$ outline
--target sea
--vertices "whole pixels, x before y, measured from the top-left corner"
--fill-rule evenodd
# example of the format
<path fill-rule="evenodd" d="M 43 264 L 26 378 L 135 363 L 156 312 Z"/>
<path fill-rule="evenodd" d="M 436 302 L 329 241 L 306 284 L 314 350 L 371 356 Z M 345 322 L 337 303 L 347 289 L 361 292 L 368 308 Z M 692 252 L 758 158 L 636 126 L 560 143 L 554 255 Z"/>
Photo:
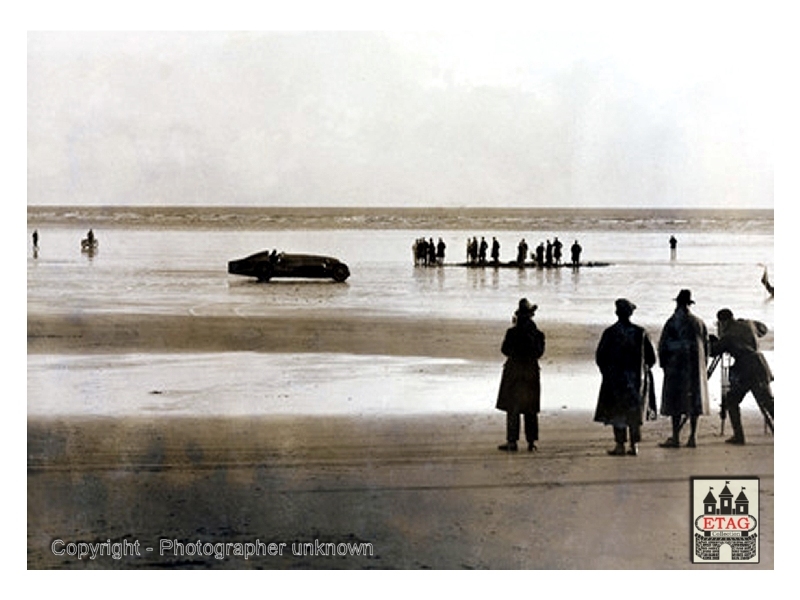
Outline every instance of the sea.
<path fill-rule="evenodd" d="M 538 305 L 537 322 L 593 325 L 614 323 L 614 300 L 623 296 L 637 304 L 634 321 L 656 331 L 674 310 L 674 298 L 681 289 L 691 289 L 695 311 L 713 331 L 717 309 L 728 307 L 738 316 L 761 320 L 774 332 L 774 301 L 760 281 L 765 271 L 773 284 L 780 278 L 774 267 L 774 212 L 770 210 L 726 210 L 419 208 L 270 208 L 134 206 L 118 207 L 28 206 L 27 309 L 29 314 L 85 315 L 94 313 L 223 315 L 254 316 L 301 310 L 371 315 L 508 322 L 521 296 Z M 104 377 L 120 379 L 113 399 L 88 401 L 82 391 L 98 357 L 28 356 L 28 414 L 61 411 L 82 413 L 139 414 L 148 410 L 182 412 L 221 410 L 212 394 L 168 406 L 169 394 L 118 398 L 125 382 L 158 368 L 189 383 L 193 370 L 224 363 L 263 365 L 263 356 L 194 357 L 154 359 L 147 356 L 108 357 Z M 414 412 L 434 409 L 406 397 L 408 389 L 389 391 L 382 384 L 388 371 L 410 381 L 422 358 L 327 356 L 317 360 L 365 378 L 362 399 L 353 398 L 346 379 L 319 383 L 297 392 L 298 404 L 265 401 L 261 395 L 237 404 L 235 411 L 286 412 Z M 327 281 L 275 280 L 267 284 L 227 273 L 227 262 L 265 249 L 333 256 L 348 264 L 352 276 L 343 284 Z M 574 240 L 582 246 L 581 262 L 602 264 L 580 268 L 536 269 L 464 268 L 467 241 L 473 237 L 499 240 L 501 261 L 512 261 L 521 238 L 533 250 L 539 243 L 559 238 L 566 258 Z M 498 365 L 446 364 L 439 371 L 465 374 L 459 381 L 431 378 L 431 385 L 449 386 L 436 410 L 460 410 L 485 406 L 498 382 Z M 415 267 L 411 246 L 420 237 L 446 242 L 445 267 Z M 271 363 L 277 379 L 308 380 L 308 370 L 293 356 L 274 356 Z M 590 408 L 596 399 L 589 393 L 578 399 L 566 392 L 551 394 L 543 406 Z M 81 252 L 80 241 L 91 227 L 99 243 L 96 253 Z M 589 364 L 578 370 L 595 385 L 596 368 Z M 480 388 L 481 395 L 461 402 L 457 398 Z M 50 391 L 54 385 L 64 386 L 57 403 Z M 340 406 L 333 408 L 324 398 L 342 397 Z M 676 253 L 670 253 L 669 236 L 678 239 Z M 39 235 L 38 250 L 31 246 L 34 229 Z M 429 385 L 413 394 L 432 393 Z M 53 372 L 61 373 L 60 383 L 54 383 Z M 64 374 L 81 373 L 74 382 Z M 107 367 L 118 360 L 118 373 Z"/>

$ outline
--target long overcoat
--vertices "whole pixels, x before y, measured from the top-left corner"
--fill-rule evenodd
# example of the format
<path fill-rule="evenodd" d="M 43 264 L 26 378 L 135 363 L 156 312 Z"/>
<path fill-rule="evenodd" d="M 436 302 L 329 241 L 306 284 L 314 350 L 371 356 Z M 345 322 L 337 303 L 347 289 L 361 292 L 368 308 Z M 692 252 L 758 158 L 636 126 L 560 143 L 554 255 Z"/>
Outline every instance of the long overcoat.
<path fill-rule="evenodd" d="M 507 330 L 501 348 L 502 353 L 507 357 L 503 370 L 496 406 L 498 410 L 538 413 L 540 410 L 540 370 L 538 359 L 543 355 L 545 347 L 545 334 L 539 330 L 531 319 L 520 319 L 515 325 Z"/>
<path fill-rule="evenodd" d="M 594 420 L 619 427 L 641 425 L 644 410 L 650 391 L 651 380 L 647 376 L 650 367 L 656 362 L 655 351 L 649 337 L 643 328 L 629 322 L 618 322 L 604 331 L 596 351 L 596 362 L 602 374 L 602 380 Z"/>
<path fill-rule="evenodd" d="M 685 307 L 678 307 L 664 325 L 659 341 L 658 352 L 659 362 L 664 374 L 660 414 L 670 416 L 690 415 L 695 416 L 710 414 L 707 374 L 707 359 L 709 348 L 709 340 L 706 325 Z"/>

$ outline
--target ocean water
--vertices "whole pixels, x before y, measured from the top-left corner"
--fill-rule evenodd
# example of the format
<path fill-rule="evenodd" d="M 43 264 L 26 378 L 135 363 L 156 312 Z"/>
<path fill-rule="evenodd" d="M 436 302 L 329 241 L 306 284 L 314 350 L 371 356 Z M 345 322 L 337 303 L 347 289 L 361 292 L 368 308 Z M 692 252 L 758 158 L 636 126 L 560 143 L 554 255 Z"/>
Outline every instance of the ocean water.
<path fill-rule="evenodd" d="M 356 311 L 363 314 L 420 315 L 441 319 L 458 318 L 507 321 L 522 295 L 539 305 L 538 320 L 600 324 L 614 321 L 614 299 L 623 295 L 637 304 L 636 320 L 647 326 L 660 326 L 673 310 L 673 300 L 681 288 L 690 288 L 696 301 L 695 312 L 712 324 L 717 310 L 726 305 L 738 315 L 759 319 L 774 328 L 774 303 L 759 282 L 765 265 L 774 283 L 774 238 L 771 213 L 753 219 L 747 214 L 709 216 L 699 212 L 696 222 L 683 210 L 680 220 L 629 212 L 594 214 L 591 219 L 579 213 L 553 211 L 535 221 L 545 227 L 526 229 L 516 226 L 531 219 L 518 211 L 478 221 L 478 225 L 496 225 L 497 230 L 435 228 L 424 212 L 416 221 L 406 214 L 401 228 L 382 228 L 385 223 L 357 213 L 331 216 L 327 230 L 318 218 L 288 219 L 289 228 L 231 229 L 233 217 L 199 221 L 191 210 L 182 222 L 171 212 L 169 220 L 152 209 L 142 212 L 151 219 L 143 227 L 141 214 L 129 211 L 93 226 L 101 245 L 93 257 L 80 253 L 79 242 L 88 228 L 70 223 L 74 210 L 49 211 L 38 224 L 35 215 L 29 215 L 29 229 L 40 231 L 39 252 L 28 256 L 28 312 L 76 313 L 97 311 L 214 314 L 265 314 L 287 308 L 306 307 L 310 310 Z M 413 267 L 411 247 L 416 237 L 443 238 L 447 246 L 446 262 L 464 261 L 467 237 L 494 236 L 501 242 L 501 261 L 513 259 L 518 241 L 524 237 L 530 246 L 558 236 L 567 248 L 576 238 L 583 247 L 582 261 L 608 262 L 610 266 L 578 269 L 482 269 Z M 326 281 L 275 280 L 266 285 L 227 273 L 227 261 L 272 247 L 286 251 L 332 255 L 349 264 L 352 274 L 344 286 Z M 667 241 L 673 233 L 678 239 L 677 257 L 672 260 Z M 457 211 L 437 221 L 444 225 L 460 224 Z"/>
<path fill-rule="evenodd" d="M 27 266 L 28 312 L 49 314 L 140 313 L 253 316 L 300 310 L 508 322 L 521 296 L 538 304 L 537 321 L 544 330 L 560 322 L 591 325 L 614 323 L 614 299 L 624 295 L 638 305 L 634 320 L 655 333 L 674 310 L 674 298 L 682 287 L 691 289 L 696 302 L 693 310 L 713 329 L 716 311 L 726 305 L 738 316 L 761 320 L 774 330 L 774 302 L 759 282 L 765 266 L 775 283 L 773 213 L 715 213 L 684 211 L 677 215 L 642 211 L 540 211 L 534 217 L 522 210 L 473 213 L 468 229 L 462 211 L 400 211 L 339 210 L 320 215 L 312 211 L 287 211 L 276 216 L 250 211 L 141 208 L 106 212 L 67 208 L 29 209 L 28 228 L 40 232 L 38 253 L 29 248 Z M 257 356 L 127 356 L 118 357 L 28 356 L 28 414 L 128 414 L 403 413 L 437 410 L 477 410 L 492 406 L 502 360 L 489 364 L 396 357 L 317 357 L 313 360 L 327 375 L 320 380 L 310 379 L 306 360 L 292 355 L 273 356 L 268 363 Z M 501 261 L 512 260 L 521 237 L 532 247 L 557 235 L 567 248 L 576 238 L 583 247 L 582 260 L 610 263 L 603 267 L 547 269 L 414 267 L 411 248 L 416 237 L 443 238 L 447 246 L 446 263 L 464 261 L 467 237 L 494 236 L 501 242 Z M 349 264 L 352 275 L 344 285 L 328 281 L 274 280 L 267 284 L 227 274 L 227 261 L 273 247 L 283 251 L 332 255 Z M 593 408 L 599 378 L 594 364 L 564 365 L 547 360 L 543 373 L 543 409 Z M 101 245 L 92 257 L 80 252 L 80 240 L 92 225 Z M 550 382 L 565 374 L 575 382 L 570 390 Z M 676 258 L 671 257 L 667 239 L 674 234 L 679 241 Z M 202 392 L 195 382 L 199 367 L 210 384 Z M 264 390 L 258 377 L 286 385 Z M 285 374 L 301 372 L 306 374 L 290 381 Z M 352 373 L 360 372 L 356 386 Z"/>

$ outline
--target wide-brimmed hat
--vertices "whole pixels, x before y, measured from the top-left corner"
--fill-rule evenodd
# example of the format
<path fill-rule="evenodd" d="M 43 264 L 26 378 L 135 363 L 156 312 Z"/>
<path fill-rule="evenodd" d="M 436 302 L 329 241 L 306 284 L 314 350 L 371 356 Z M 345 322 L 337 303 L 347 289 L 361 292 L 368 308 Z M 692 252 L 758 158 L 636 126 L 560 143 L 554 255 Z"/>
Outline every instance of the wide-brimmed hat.
<path fill-rule="evenodd" d="M 517 311 L 514 313 L 517 315 L 524 315 L 522 314 L 533 315 L 538 308 L 538 306 L 529 302 L 526 298 L 522 298 L 519 302 Z"/>
<path fill-rule="evenodd" d="M 695 303 L 694 302 L 691 297 L 691 291 L 687 289 L 682 289 L 674 300 L 679 304 L 683 306 L 687 306 Z"/>
<path fill-rule="evenodd" d="M 636 308 L 636 305 L 630 301 L 624 298 L 620 298 L 615 301 L 616 310 L 621 311 L 626 311 L 631 315 Z"/>

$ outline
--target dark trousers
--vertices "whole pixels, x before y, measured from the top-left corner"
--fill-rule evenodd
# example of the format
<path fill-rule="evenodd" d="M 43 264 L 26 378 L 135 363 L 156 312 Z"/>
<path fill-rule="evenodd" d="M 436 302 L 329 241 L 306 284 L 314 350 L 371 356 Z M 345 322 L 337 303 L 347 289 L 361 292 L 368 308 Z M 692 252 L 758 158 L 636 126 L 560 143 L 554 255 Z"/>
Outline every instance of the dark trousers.
<path fill-rule="evenodd" d="M 767 382 L 758 382 L 754 384 L 749 382 L 733 380 L 725 399 L 725 405 L 729 415 L 734 434 L 738 438 L 744 439 L 744 434 L 741 420 L 740 405 L 745 396 L 748 392 L 752 393 L 761 411 L 769 416 L 770 422 L 774 421 L 774 399 L 770 384 Z"/>
<path fill-rule="evenodd" d="M 615 440 L 616 443 L 623 444 L 627 443 L 628 431 L 630 429 L 630 437 L 631 443 L 636 444 L 640 443 L 641 439 L 641 429 L 639 425 L 633 425 L 628 427 L 619 427 L 615 426 L 613 427 Z"/>
<path fill-rule="evenodd" d="M 521 412 L 517 410 L 507 411 L 507 441 L 516 443 L 519 438 L 520 430 L 520 421 L 521 415 L 524 415 L 524 425 L 525 437 L 527 442 L 533 442 L 538 441 L 538 413 L 534 412 Z"/>

